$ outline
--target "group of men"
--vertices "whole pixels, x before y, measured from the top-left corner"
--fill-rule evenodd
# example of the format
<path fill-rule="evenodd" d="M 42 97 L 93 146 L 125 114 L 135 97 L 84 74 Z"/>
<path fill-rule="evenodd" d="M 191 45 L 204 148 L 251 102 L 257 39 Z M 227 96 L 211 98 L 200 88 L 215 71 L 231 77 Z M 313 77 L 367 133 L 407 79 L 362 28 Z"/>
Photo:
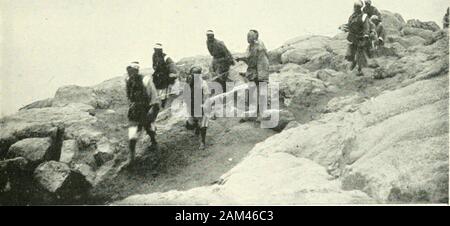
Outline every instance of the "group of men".
<path fill-rule="evenodd" d="M 196 135 L 201 135 L 201 149 L 206 148 L 206 132 L 211 111 L 210 106 L 205 104 L 210 96 L 219 94 L 211 93 L 206 80 L 218 82 L 222 88 L 222 92 L 226 92 L 226 83 L 229 79 L 230 67 L 240 61 L 247 63 L 247 73 L 240 74 L 248 80 L 257 84 L 261 81 L 267 81 L 269 64 L 267 49 L 259 39 L 259 34 L 257 30 L 250 30 L 247 35 L 248 48 L 245 57 L 234 58 L 223 42 L 215 38 L 214 32 L 211 29 L 206 32 L 207 40 L 206 42 L 209 53 L 213 57 L 210 69 L 211 78 L 203 72 L 201 66 L 195 65 L 189 70 L 189 74 L 186 82 L 191 88 L 191 103 L 187 106 L 187 110 L 189 117 L 186 123 L 187 129 L 194 130 Z M 156 129 L 155 122 L 158 114 L 161 109 L 165 108 L 171 95 L 175 95 L 171 89 L 177 79 L 179 79 L 176 66 L 173 60 L 164 53 L 161 43 L 157 43 L 154 47 L 154 53 L 152 58 L 154 71 L 152 75 L 144 76 L 139 71 L 140 67 L 139 62 L 133 62 L 127 66 L 126 87 L 126 92 L 129 103 L 128 118 L 130 123 L 129 130 L 129 148 L 130 152 L 129 163 L 131 166 L 135 159 L 136 146 L 138 138 L 144 129 L 150 137 L 153 148 L 158 148 L 156 137 Z M 201 102 L 194 101 L 194 90 L 201 90 Z M 194 114 L 195 107 L 202 109 L 200 115 Z M 257 91 L 259 95 L 259 90 L 257 85 Z"/>
<path fill-rule="evenodd" d="M 358 65 L 358 75 L 362 75 L 362 68 L 367 66 L 368 58 L 372 57 L 373 53 L 380 47 L 383 46 L 386 38 L 386 33 L 382 21 L 382 16 L 378 9 L 372 5 L 372 0 L 357 0 L 354 4 L 354 10 L 347 23 L 341 28 L 348 33 L 347 39 L 350 43 L 345 58 L 351 62 L 350 69 L 351 71 Z"/>
<path fill-rule="evenodd" d="M 247 72 L 239 74 L 249 81 L 256 83 L 256 89 L 250 92 L 257 92 L 257 103 L 261 103 L 259 98 L 266 98 L 260 95 L 259 82 L 268 82 L 269 66 L 268 52 L 263 42 L 259 40 L 259 34 L 257 30 L 250 30 L 247 35 L 248 46 L 245 57 L 234 58 L 222 40 L 216 39 L 213 31 L 209 29 L 206 33 L 207 38 L 206 45 L 212 59 L 209 76 L 203 72 L 201 66 L 195 65 L 190 69 L 186 81 L 191 90 L 190 103 L 187 107 L 189 118 L 186 123 L 186 129 L 195 130 L 195 135 L 201 135 L 201 149 L 206 148 L 206 134 L 212 106 L 205 103 L 212 97 L 219 93 L 211 93 L 206 80 L 219 83 L 224 93 L 226 92 L 226 84 L 229 80 L 230 67 L 241 61 L 247 64 Z M 145 130 L 151 139 L 152 145 L 157 149 L 155 120 L 160 110 L 166 107 L 167 102 L 171 95 L 175 95 L 171 89 L 177 79 L 179 79 L 176 66 L 173 60 L 164 53 L 161 43 L 154 45 L 153 64 L 154 72 L 152 76 L 144 76 L 139 73 L 139 62 L 132 62 L 127 68 L 126 84 L 127 96 L 130 102 L 128 117 L 130 122 L 129 133 L 130 163 L 134 161 L 137 140 L 141 131 Z M 340 28 L 348 33 L 347 39 L 349 44 L 345 59 L 351 62 L 350 71 L 358 65 L 358 75 L 362 75 L 362 68 L 367 66 L 368 60 L 378 48 L 382 47 L 386 39 L 386 34 L 382 21 L 382 16 L 378 9 L 372 5 L 372 0 L 356 0 L 354 4 L 354 10 L 347 23 Z M 200 102 L 194 100 L 195 90 L 201 90 Z M 448 9 L 444 21 L 444 28 L 448 27 Z M 201 114 L 195 114 L 195 109 L 201 109 Z M 257 119 L 260 113 L 257 106 Z"/>

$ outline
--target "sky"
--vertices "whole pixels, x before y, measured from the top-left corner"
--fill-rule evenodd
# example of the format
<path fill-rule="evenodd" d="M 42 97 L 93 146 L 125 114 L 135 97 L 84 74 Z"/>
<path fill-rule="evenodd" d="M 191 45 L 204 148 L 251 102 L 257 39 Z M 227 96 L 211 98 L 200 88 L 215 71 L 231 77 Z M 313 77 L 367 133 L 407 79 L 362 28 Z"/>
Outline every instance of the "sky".
<path fill-rule="evenodd" d="M 142 67 L 150 67 L 153 43 L 162 42 L 165 52 L 175 60 L 190 56 L 207 55 L 205 31 L 209 29 L 214 30 L 217 38 L 224 41 L 231 52 L 244 52 L 246 47 L 246 34 L 249 29 L 257 29 L 267 48 L 274 49 L 290 39 L 299 36 L 312 34 L 323 35 L 333 35 L 339 32 L 337 27 L 346 22 L 352 10 L 353 0 L 0 0 L 0 116 L 13 113 L 20 107 L 37 100 L 52 97 L 58 88 L 65 85 L 74 85 L 87 86 L 96 84 L 110 78 L 124 74 L 126 65 L 132 61 L 139 61 Z M 442 27 L 442 18 L 448 5 L 448 0 L 371 0 L 377 8 L 399 13 L 407 20 L 413 18 L 425 21 L 435 21 Z"/>

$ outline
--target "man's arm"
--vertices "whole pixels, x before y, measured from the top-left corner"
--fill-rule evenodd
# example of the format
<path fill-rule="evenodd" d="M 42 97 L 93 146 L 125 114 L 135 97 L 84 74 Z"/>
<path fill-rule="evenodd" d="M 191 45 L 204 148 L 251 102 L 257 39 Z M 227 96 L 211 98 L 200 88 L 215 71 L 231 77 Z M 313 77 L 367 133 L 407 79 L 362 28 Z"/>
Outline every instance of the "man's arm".
<path fill-rule="evenodd" d="M 250 54 L 250 47 L 248 47 L 246 51 L 246 56 L 244 57 L 238 57 L 235 59 L 237 62 L 242 61 L 247 64 L 248 62 L 248 58 Z"/>
<path fill-rule="evenodd" d="M 147 92 L 150 97 L 150 103 L 149 101 L 150 109 L 147 113 L 147 119 L 151 122 L 157 121 L 156 120 L 157 116 L 159 112 L 161 103 L 157 92 L 153 82 L 151 78 L 149 76 L 145 76 L 143 80 Z"/>
<path fill-rule="evenodd" d="M 158 95 L 157 90 L 152 80 L 149 76 L 145 76 L 143 80 L 146 90 L 146 91 L 150 98 L 149 105 L 151 106 L 155 106 L 155 105 L 159 107 L 160 103 L 160 100 Z"/>
<path fill-rule="evenodd" d="M 127 100 L 130 100 L 130 92 L 131 92 L 128 81 L 128 77 L 125 77 L 124 81 L 125 79 L 125 86 L 127 98 Z"/>
<path fill-rule="evenodd" d="M 386 38 L 386 33 L 383 25 L 381 23 L 379 26 L 379 32 L 378 36 L 380 41 L 380 38 L 383 43 L 384 43 Z"/>
<path fill-rule="evenodd" d="M 233 65 L 235 64 L 234 59 L 231 53 L 228 49 L 224 43 L 225 42 L 220 42 L 220 47 L 225 54 L 227 59 L 228 59 L 230 64 Z"/>
<path fill-rule="evenodd" d="M 365 36 L 369 36 L 371 31 L 370 20 L 371 19 L 369 19 L 367 14 L 363 14 L 362 18 L 363 22 L 363 29 L 362 34 Z"/>

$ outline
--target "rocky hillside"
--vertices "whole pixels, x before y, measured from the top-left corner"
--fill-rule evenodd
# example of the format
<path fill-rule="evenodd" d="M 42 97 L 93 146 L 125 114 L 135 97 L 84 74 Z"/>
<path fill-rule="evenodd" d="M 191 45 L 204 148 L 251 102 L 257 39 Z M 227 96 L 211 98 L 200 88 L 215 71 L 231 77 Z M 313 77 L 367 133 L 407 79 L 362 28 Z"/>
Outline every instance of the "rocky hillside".
<path fill-rule="evenodd" d="M 316 36 L 299 37 L 270 52 L 271 68 L 270 81 L 279 83 L 282 105 L 281 124 L 274 130 L 261 129 L 252 122 L 242 123 L 236 118 L 220 118 L 212 122 L 208 131 L 209 148 L 205 151 L 198 150 L 198 138 L 184 128 L 185 115 L 181 105 L 174 104 L 172 109 L 163 111 L 158 118 L 158 137 L 161 148 L 157 151 L 148 148 L 149 140 L 146 135 L 140 144 L 138 165 L 133 169 L 122 168 L 127 156 L 127 104 L 124 91 L 123 77 L 114 78 L 93 87 L 68 86 L 60 88 L 53 98 L 30 104 L 14 115 L 0 119 L 0 204 L 74 203 L 157 204 L 304 204 L 395 203 L 448 203 L 448 49 L 448 31 L 440 30 L 436 23 L 413 20 L 405 22 L 400 15 L 383 11 L 388 38 L 385 48 L 380 48 L 361 78 L 348 70 L 344 57 L 346 46 L 345 34 L 339 34 L 334 37 Z M 191 57 L 177 62 L 182 76 L 191 65 L 198 64 L 207 69 L 210 57 Z M 245 71 L 245 65 L 240 63 L 232 68 L 231 79 L 242 82 L 237 72 Z"/>

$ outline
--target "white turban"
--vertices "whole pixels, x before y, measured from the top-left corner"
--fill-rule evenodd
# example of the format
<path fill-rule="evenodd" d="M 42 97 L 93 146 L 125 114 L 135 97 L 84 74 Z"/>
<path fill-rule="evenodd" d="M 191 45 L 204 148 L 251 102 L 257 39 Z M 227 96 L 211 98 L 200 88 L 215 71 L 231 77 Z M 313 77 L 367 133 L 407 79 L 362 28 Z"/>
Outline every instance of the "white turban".
<path fill-rule="evenodd" d="M 163 48 L 161 43 L 157 43 L 154 45 L 154 49 L 162 49 Z"/>
<path fill-rule="evenodd" d="M 354 6 L 356 6 L 363 7 L 364 3 L 360 0 L 355 0 L 354 2 Z"/>
<path fill-rule="evenodd" d="M 129 65 L 129 67 L 134 68 L 139 70 L 140 66 L 139 67 L 139 62 L 131 62 Z"/>

